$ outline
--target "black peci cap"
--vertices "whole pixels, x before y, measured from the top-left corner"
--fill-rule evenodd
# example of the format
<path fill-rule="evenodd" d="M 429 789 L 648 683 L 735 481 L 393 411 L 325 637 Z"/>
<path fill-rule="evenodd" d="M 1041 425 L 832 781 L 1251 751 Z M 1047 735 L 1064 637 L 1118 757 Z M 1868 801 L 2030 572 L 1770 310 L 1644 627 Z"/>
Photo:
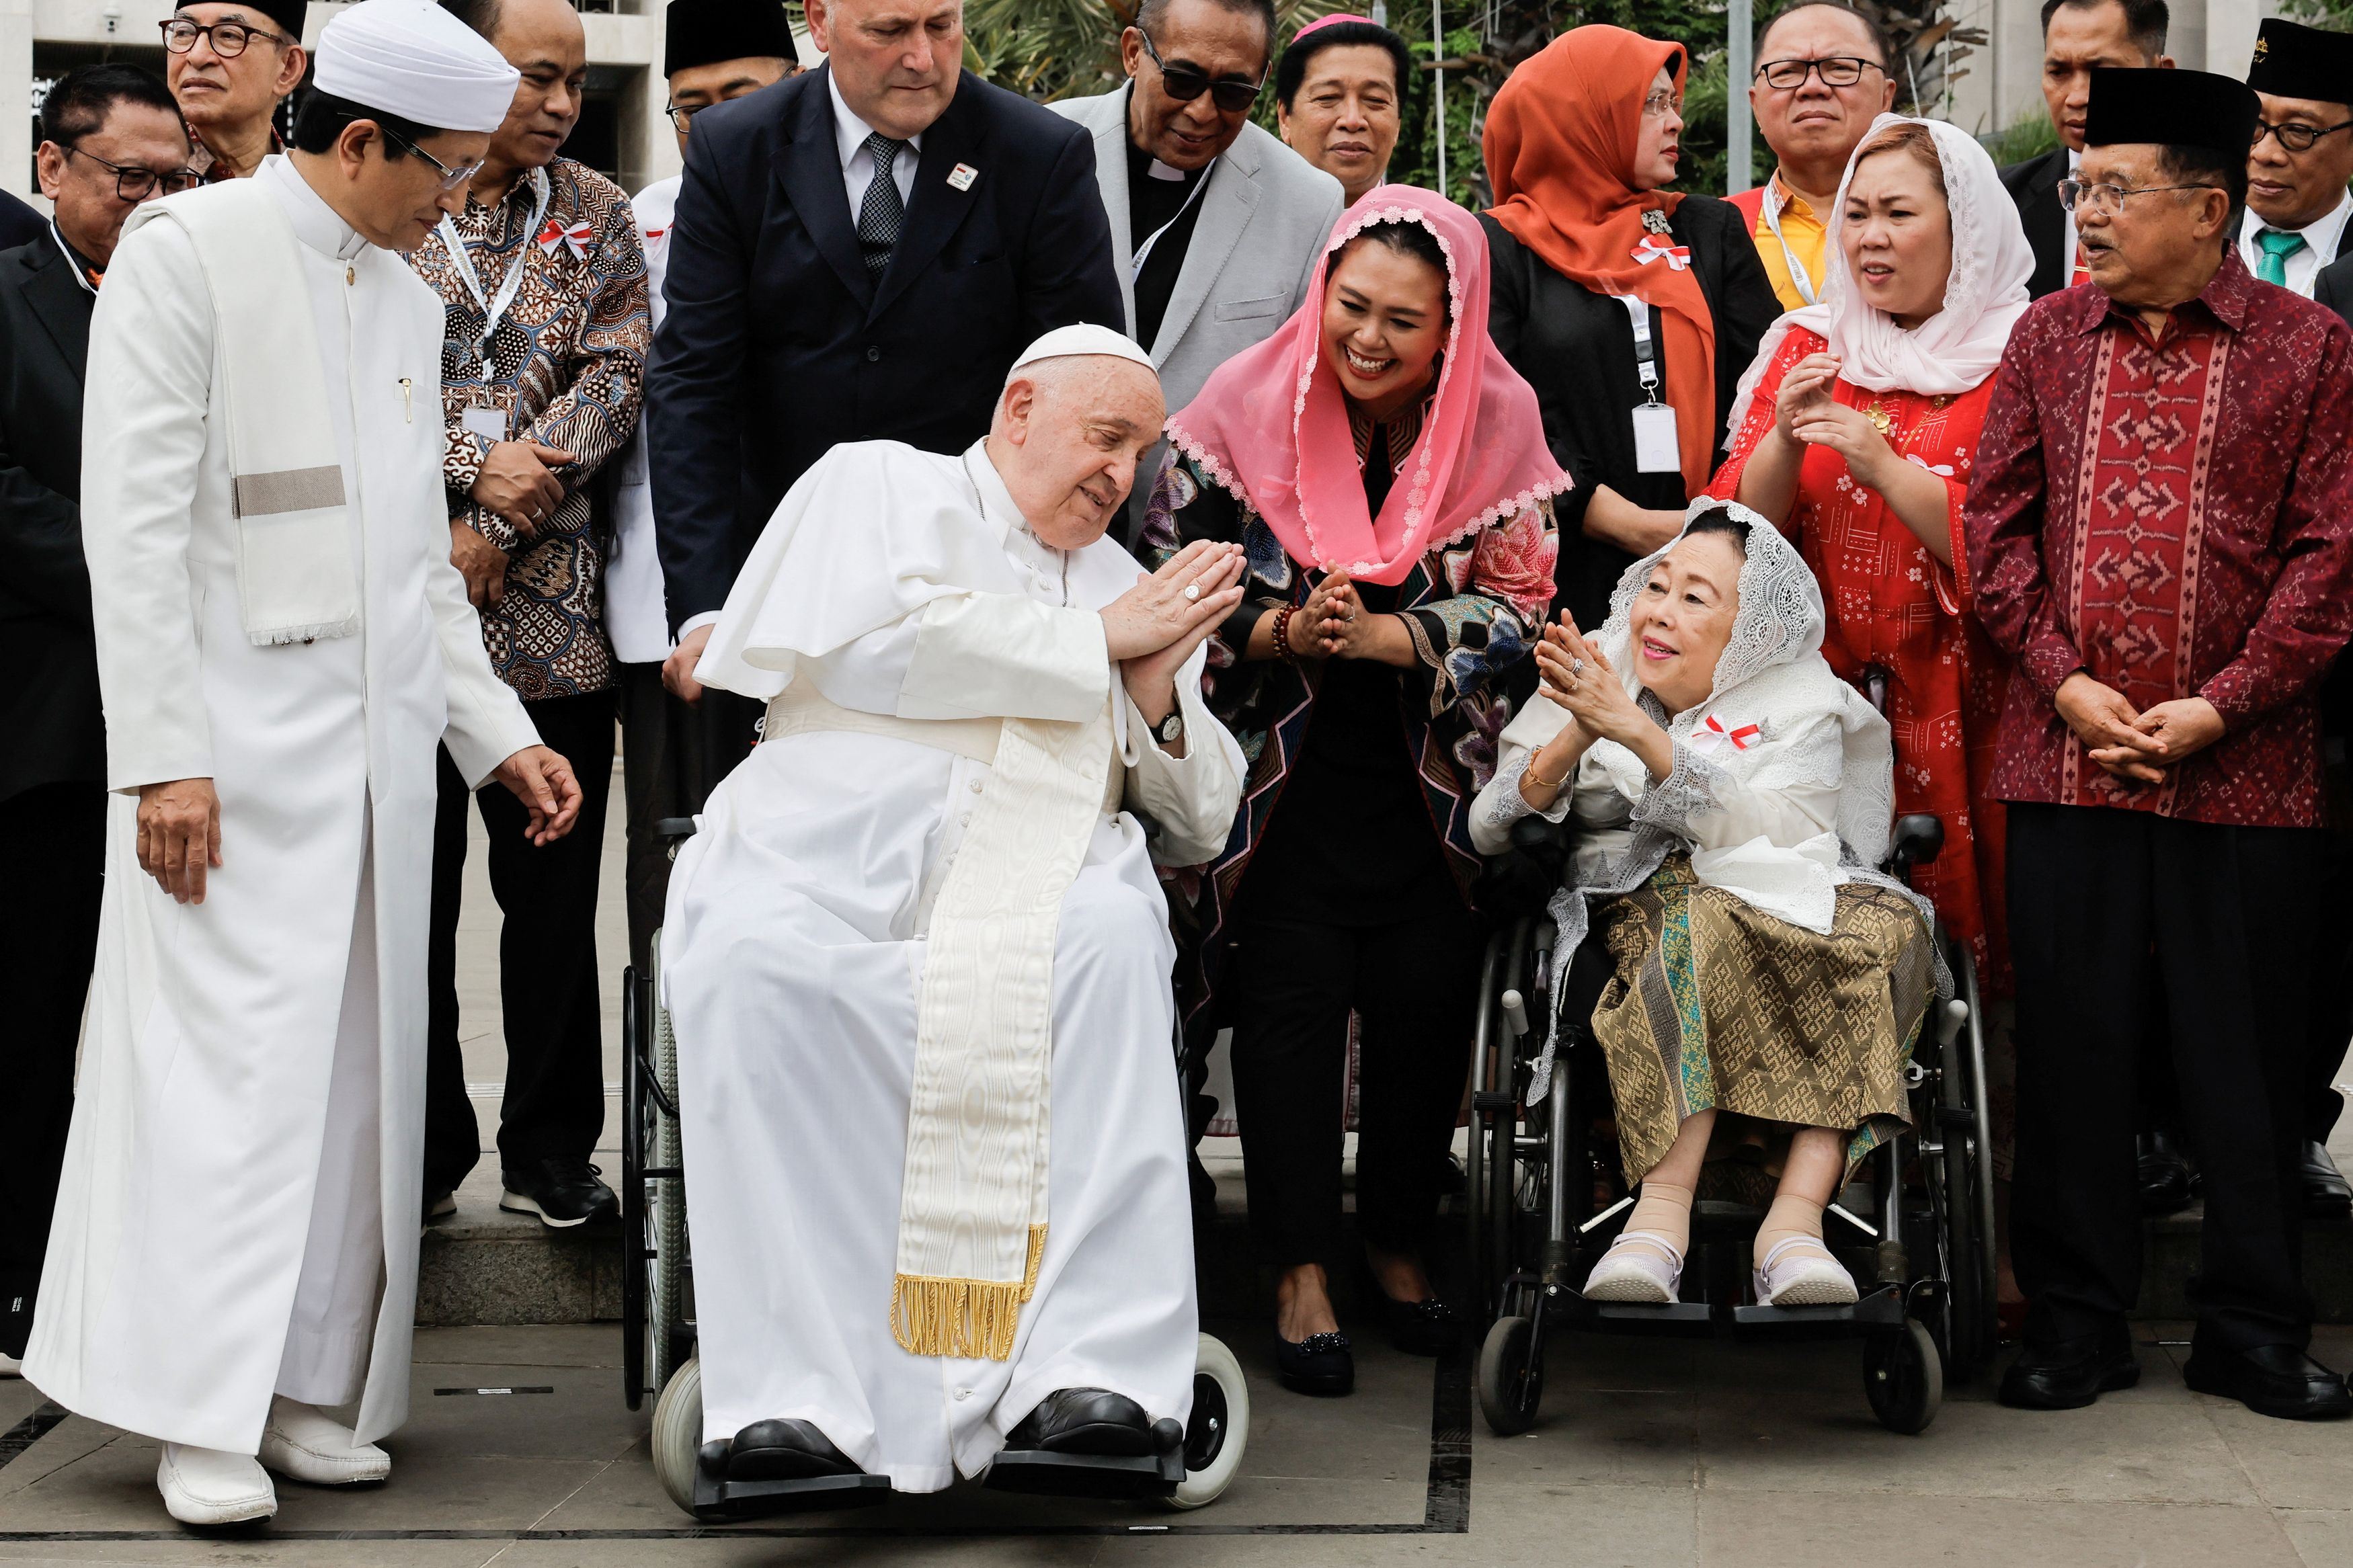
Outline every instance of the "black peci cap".
<path fill-rule="evenodd" d="M 2237 79 L 2208 72 L 2155 68 L 2095 68 L 2091 71 L 2084 133 L 2086 145 L 2149 144 L 2203 148 L 2242 158 L 2251 145 L 2259 109 L 2253 89 Z"/>
<path fill-rule="evenodd" d="M 726 59 L 775 56 L 798 64 L 793 36 L 780 0 L 671 0 L 667 8 L 664 70 L 667 75 Z"/>
<path fill-rule="evenodd" d="M 263 14 L 278 24 L 278 28 L 297 44 L 301 41 L 308 6 L 307 0 L 240 0 L 241 8 Z M 176 0 L 176 8 L 185 9 L 187 5 L 201 3 L 201 0 Z"/>
<path fill-rule="evenodd" d="M 2257 92 L 2295 99 L 2327 101 L 2353 106 L 2353 34 L 2323 30 L 2277 17 L 2262 20 L 2246 84 Z"/>

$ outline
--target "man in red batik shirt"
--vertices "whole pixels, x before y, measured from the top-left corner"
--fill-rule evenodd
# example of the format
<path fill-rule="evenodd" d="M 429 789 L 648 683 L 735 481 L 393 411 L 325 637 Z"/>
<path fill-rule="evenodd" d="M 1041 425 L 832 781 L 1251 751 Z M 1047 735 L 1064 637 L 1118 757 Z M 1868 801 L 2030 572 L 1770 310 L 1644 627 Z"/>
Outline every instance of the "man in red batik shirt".
<path fill-rule="evenodd" d="M 2135 1076 L 2152 999 L 2162 994 L 2185 1110 L 2205 1174 L 2206 1210 L 2189 1384 L 2282 1417 L 2353 1415 L 2344 1383 L 2307 1355 L 2311 1306 L 2300 1277 L 2304 1022 L 2317 954 L 2297 897 L 2322 849 L 2317 684 L 2353 628 L 2353 337 L 2332 313 L 2251 276 L 2231 247 L 2257 104 L 2244 84 L 2202 72 L 2094 70 L 2082 166 L 2066 189 L 2096 284 L 2037 301 L 2012 333 L 1989 408 L 1965 518 L 1976 605 L 1990 637 L 2017 659 L 2000 729 L 1993 792 L 2010 804 L 2010 921 L 2018 979 L 2019 1114 L 2011 1245 L 2030 1307 L 2024 1352 L 2001 1384 L 2005 1404 L 2071 1408 L 2138 1379 L 2126 1323 L 2141 1279 L 2141 1225 L 2134 1170 Z"/>

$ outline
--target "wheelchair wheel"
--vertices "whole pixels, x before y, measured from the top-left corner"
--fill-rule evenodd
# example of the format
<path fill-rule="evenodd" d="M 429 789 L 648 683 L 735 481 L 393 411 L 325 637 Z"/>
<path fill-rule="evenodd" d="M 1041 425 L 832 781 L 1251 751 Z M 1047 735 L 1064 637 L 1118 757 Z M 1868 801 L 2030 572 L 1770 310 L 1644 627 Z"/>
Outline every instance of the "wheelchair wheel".
<path fill-rule="evenodd" d="M 666 1494 L 683 1512 L 693 1513 L 695 1469 L 702 1439 L 703 1401 L 699 1358 L 689 1358 L 666 1383 L 657 1402 L 649 1440 L 655 1473 Z"/>
<path fill-rule="evenodd" d="M 665 1390 L 691 1349 L 688 1254 L 677 1089 L 676 1046 L 667 1010 L 659 1002 L 660 933 L 656 932 L 647 974 L 628 973 L 624 994 L 622 1231 L 626 1251 L 622 1283 L 625 1394 L 630 1409 L 639 1408 L 645 1394 Z"/>
<path fill-rule="evenodd" d="M 1492 1431 L 1500 1436 L 1516 1436 L 1528 1430 L 1535 1422 L 1543 1391 L 1542 1343 L 1536 1318 L 1513 1314 L 1499 1319 L 1490 1330 L 1480 1351 L 1475 1386 L 1481 1411 Z"/>
<path fill-rule="evenodd" d="M 1996 1256 L 1991 1224 L 1991 1151 L 1983 1074 L 1982 1026 L 1973 963 L 1965 946 L 1955 943 L 1952 959 L 1960 1000 L 1968 1011 L 1961 1031 L 1944 1053 L 1938 1091 L 1937 1122 L 1942 1152 L 1938 1175 L 1950 1297 L 1945 1315 L 1944 1344 L 1949 1375 L 1965 1383 L 1990 1361 L 1996 1340 Z"/>
<path fill-rule="evenodd" d="M 648 1387 L 646 1363 L 648 1274 L 638 1255 L 646 1231 L 643 1165 L 645 1097 L 641 1076 L 639 1045 L 646 1026 L 642 981 L 634 967 L 625 969 L 622 985 L 622 1169 L 619 1193 L 622 1218 L 621 1311 L 625 1402 L 631 1412 L 640 1408 Z"/>
<path fill-rule="evenodd" d="M 1216 1337 L 1202 1332 L 1198 1337 L 1193 1401 L 1185 1440 L 1186 1477 L 1164 1500 L 1171 1510 L 1188 1510 L 1208 1505 L 1223 1493 L 1240 1469 L 1247 1446 L 1250 1418 L 1250 1394 L 1240 1364 L 1229 1350 Z"/>
<path fill-rule="evenodd" d="M 1863 1361 L 1865 1393 L 1876 1418 L 1890 1431 L 1907 1436 L 1919 1434 L 1932 1423 L 1940 1407 L 1943 1390 L 1943 1366 L 1933 1335 L 1917 1321 L 1907 1321 L 1903 1330 L 1872 1336 L 1865 1342 Z"/>

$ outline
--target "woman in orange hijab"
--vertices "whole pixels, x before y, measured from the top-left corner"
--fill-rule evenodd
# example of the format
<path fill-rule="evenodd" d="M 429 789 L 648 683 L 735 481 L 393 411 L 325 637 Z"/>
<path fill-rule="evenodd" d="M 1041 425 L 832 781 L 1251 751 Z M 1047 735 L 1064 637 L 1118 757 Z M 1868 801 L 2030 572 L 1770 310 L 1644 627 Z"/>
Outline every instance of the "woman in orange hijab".
<path fill-rule="evenodd" d="M 1552 452 L 1577 487 L 1556 500 L 1560 539 L 1555 604 L 1588 629 L 1606 619 L 1609 594 L 1628 563 L 1662 547 L 1681 531 L 1686 500 L 1702 493 L 1725 454 L 1725 421 L 1739 380 L 1780 309 L 1740 214 L 1726 201 L 1661 190 L 1676 177 L 1686 56 L 1682 47 L 1604 25 L 1568 31 L 1516 68 L 1488 109 L 1484 157 L 1497 205 L 1480 218 L 1490 233 L 1493 341 L 1537 393 Z"/>

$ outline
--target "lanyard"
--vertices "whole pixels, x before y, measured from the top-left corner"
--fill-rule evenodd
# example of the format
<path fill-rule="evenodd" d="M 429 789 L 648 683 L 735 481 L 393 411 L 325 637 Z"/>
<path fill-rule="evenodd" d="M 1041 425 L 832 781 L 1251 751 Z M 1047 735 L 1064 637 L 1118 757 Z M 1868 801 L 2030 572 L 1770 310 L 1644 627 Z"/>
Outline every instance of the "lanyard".
<path fill-rule="evenodd" d="M 1633 331 L 1637 357 L 1638 376 L 1644 390 L 1647 403 L 1652 405 L 1661 404 L 1660 389 L 1661 380 L 1656 363 L 1649 305 L 1635 295 L 1613 296 L 1628 311 Z"/>
<path fill-rule="evenodd" d="M 1807 306 L 1818 304 L 1818 292 L 1808 271 L 1795 253 L 1783 233 L 1780 221 L 1779 183 L 1778 177 L 1769 183 L 1762 195 L 1761 208 L 1767 226 L 1781 248 L 1792 284 Z"/>
<path fill-rule="evenodd" d="M 1216 159 L 1204 168 L 1200 178 L 1187 194 L 1184 202 L 1175 215 L 1144 241 L 1134 251 L 1131 265 L 1131 286 L 1139 278 L 1147 258 L 1159 240 L 1181 219 L 1206 188 L 1213 174 Z"/>
<path fill-rule="evenodd" d="M 494 299 L 486 293 L 466 243 L 446 212 L 439 222 L 438 231 L 461 280 L 486 318 L 478 346 L 482 379 L 488 383 L 495 372 L 489 347 L 498 326 L 518 293 L 526 270 L 529 251 L 535 239 L 550 200 L 551 184 L 543 168 L 533 168 L 530 175 L 533 195 L 533 212 L 518 250 Z"/>

